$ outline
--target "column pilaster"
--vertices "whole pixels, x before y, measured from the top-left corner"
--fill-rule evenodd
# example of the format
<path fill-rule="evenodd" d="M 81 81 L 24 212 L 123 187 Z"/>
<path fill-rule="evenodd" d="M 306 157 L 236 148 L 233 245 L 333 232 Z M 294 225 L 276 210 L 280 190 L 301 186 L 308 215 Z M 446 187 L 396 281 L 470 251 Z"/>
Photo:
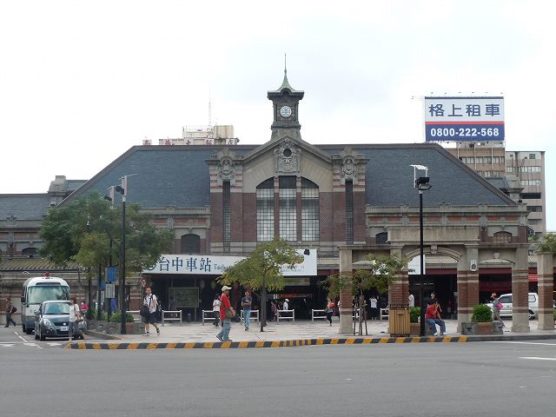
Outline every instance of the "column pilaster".
<path fill-rule="evenodd" d="M 352 295 L 352 290 L 351 279 L 353 275 L 353 256 L 351 248 L 340 248 L 339 252 L 340 258 L 340 263 L 339 274 L 345 279 L 347 284 L 342 289 L 340 293 L 340 301 L 341 305 L 339 309 L 340 315 L 340 325 L 339 334 L 350 334 L 353 332 L 352 303 L 353 296 Z"/>
<path fill-rule="evenodd" d="M 538 253 L 537 256 L 538 293 L 539 299 L 538 322 L 538 330 L 554 330 L 553 302 L 554 280 L 553 272 L 554 264 L 554 254 L 550 253 Z"/>
<path fill-rule="evenodd" d="M 512 332 L 526 333 L 530 331 L 528 309 L 528 290 L 529 286 L 528 279 L 528 248 L 525 246 L 516 249 L 516 261 L 512 269 L 512 303 L 513 307 L 512 314 Z"/>

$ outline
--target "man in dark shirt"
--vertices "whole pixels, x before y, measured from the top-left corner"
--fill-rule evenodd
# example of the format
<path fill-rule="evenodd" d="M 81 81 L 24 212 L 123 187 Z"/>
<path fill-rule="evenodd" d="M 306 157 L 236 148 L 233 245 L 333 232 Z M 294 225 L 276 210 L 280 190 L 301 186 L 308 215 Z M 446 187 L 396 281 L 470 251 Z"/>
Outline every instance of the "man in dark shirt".
<path fill-rule="evenodd" d="M 241 300 L 241 304 L 243 311 L 243 317 L 245 329 L 245 332 L 249 330 L 250 321 L 250 317 L 252 306 L 252 298 L 249 291 L 245 291 L 245 293 L 244 298 L 243 296 Z"/>

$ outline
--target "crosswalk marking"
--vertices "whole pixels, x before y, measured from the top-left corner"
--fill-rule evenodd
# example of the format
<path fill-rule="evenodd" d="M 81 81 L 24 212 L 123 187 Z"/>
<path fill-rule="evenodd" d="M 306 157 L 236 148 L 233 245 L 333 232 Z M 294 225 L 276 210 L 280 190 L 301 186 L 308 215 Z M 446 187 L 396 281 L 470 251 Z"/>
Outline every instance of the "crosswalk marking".
<path fill-rule="evenodd" d="M 538 357 L 520 357 L 520 359 L 534 360 L 551 361 L 556 361 L 556 358 L 552 358 Z"/>
<path fill-rule="evenodd" d="M 11 347 L 15 346 L 15 344 L 5 343 L 1 343 L 0 346 L 7 347 Z"/>

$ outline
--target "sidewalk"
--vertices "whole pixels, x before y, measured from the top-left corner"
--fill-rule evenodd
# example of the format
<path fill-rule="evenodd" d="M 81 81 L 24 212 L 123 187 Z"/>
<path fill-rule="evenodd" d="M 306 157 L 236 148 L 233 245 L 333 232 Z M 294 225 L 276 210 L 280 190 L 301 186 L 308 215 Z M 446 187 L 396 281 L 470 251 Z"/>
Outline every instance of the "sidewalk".
<path fill-rule="evenodd" d="M 368 335 L 338 334 L 339 322 L 336 317 L 331 327 L 325 320 L 309 321 L 284 322 L 279 324 L 275 322 L 269 323 L 264 332 L 260 332 L 259 322 L 251 323 L 250 331 L 245 331 L 242 323 L 232 323 L 230 337 L 233 342 L 219 342 L 215 336 L 220 329 L 208 322 L 204 326 L 200 323 L 168 324 L 160 327 L 162 333 L 158 337 L 155 332 L 149 336 L 141 334 L 137 335 L 105 335 L 88 331 L 85 341 L 68 344 L 71 349 L 133 349 L 186 348 L 230 348 L 275 347 L 327 344 L 363 344 L 386 343 L 465 342 L 507 340 L 556 339 L 556 331 L 537 331 L 537 321 L 530 321 L 530 333 L 511 333 L 511 321 L 505 321 L 505 330 L 503 335 L 474 336 L 463 336 L 456 332 L 457 328 L 457 320 L 446 320 L 447 334 L 443 337 L 422 337 L 391 338 L 388 334 L 388 321 L 367 321 Z"/>

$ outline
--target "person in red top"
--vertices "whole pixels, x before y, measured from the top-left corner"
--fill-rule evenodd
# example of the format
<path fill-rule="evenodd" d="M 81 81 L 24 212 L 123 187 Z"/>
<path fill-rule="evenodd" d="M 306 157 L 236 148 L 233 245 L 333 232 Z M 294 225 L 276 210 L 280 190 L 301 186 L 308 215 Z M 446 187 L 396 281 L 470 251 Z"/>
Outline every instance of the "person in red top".
<path fill-rule="evenodd" d="M 425 314 L 425 319 L 433 335 L 436 335 L 436 325 L 439 325 L 440 329 L 440 336 L 444 335 L 446 331 L 445 322 L 441 319 L 440 312 L 441 310 L 437 300 L 435 298 L 431 298 L 428 303 Z"/>
<path fill-rule="evenodd" d="M 215 336 L 221 341 L 232 341 L 229 339 L 229 335 L 231 328 L 231 319 L 235 314 L 235 310 L 231 306 L 229 295 L 230 293 L 231 287 L 227 286 L 222 286 L 222 294 L 220 300 L 221 301 L 220 308 L 220 317 L 222 324 L 222 330 Z"/>

